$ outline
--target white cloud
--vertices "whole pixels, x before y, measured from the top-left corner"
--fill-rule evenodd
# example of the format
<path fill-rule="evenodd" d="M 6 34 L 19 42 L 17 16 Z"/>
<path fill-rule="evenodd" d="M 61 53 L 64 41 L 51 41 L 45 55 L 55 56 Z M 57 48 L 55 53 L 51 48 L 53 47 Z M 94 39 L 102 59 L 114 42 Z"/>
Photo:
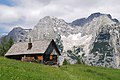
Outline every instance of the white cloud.
<path fill-rule="evenodd" d="M 19 17 L 15 10 L 15 8 L 11 8 L 7 6 L 1 5 L 0 6 L 0 23 L 8 23 L 16 21 L 16 19 L 20 18 Z"/>
<path fill-rule="evenodd" d="M 119 16 L 120 10 L 119 11 L 120 5 L 120 1 L 118 0 L 106 0 L 108 1 L 102 0 L 69 0 L 12 0 L 15 4 L 14 6 L 0 5 L 0 25 L 1 27 L 3 23 L 7 24 L 6 27 L 4 24 L 4 28 L 8 28 L 8 23 L 11 26 L 9 30 L 15 26 L 19 25 L 27 28 L 32 27 L 39 21 L 39 19 L 44 17 L 45 16 L 53 16 L 64 19 L 65 20 L 68 22 L 70 22 L 78 18 L 86 17 L 90 15 L 91 13 L 98 12 L 111 14 L 114 17 L 118 19 L 120 19 L 120 14 Z M 13 24 L 14 22 L 14 26 Z"/>

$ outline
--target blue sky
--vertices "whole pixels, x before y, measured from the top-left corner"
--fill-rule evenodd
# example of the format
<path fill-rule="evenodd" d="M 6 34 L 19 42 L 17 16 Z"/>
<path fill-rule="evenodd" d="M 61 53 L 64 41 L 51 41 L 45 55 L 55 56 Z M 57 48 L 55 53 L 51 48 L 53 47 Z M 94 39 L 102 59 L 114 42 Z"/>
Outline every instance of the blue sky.
<path fill-rule="evenodd" d="M 33 28 L 37 23 L 39 20 L 40 19 L 46 16 L 53 16 L 58 18 L 63 19 L 67 22 L 71 22 L 76 19 L 80 18 L 87 17 L 91 14 L 97 12 L 105 13 L 107 14 L 111 14 L 113 18 L 118 18 L 116 19 L 120 20 L 120 9 L 119 11 L 120 5 L 120 0 L 98 0 L 100 1 L 96 0 L 0 0 L 0 34 L 3 34 L 7 33 L 15 27 L 29 28 Z"/>
<path fill-rule="evenodd" d="M 11 0 L 0 0 L 0 5 L 13 6 L 16 4 Z M 6 24 L 0 23 L 0 30 L 0 34 L 7 34 L 9 32 L 7 31 L 2 27 L 1 26 L 4 26 L 8 24 Z"/>
<path fill-rule="evenodd" d="M 11 0 L 0 0 L 0 4 L 2 5 L 13 6 L 16 4 Z"/>

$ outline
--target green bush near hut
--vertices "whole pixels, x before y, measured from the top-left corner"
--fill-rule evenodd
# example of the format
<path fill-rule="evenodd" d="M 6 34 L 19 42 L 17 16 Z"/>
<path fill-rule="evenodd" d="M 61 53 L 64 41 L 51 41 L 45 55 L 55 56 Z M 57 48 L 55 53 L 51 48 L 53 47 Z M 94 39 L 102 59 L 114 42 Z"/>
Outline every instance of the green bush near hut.
<path fill-rule="evenodd" d="M 39 64 L 35 63 L 24 62 L 13 60 L 7 59 L 3 57 L 0 57 L 0 80 L 120 80 L 120 70 L 118 69 L 104 68 L 100 67 L 96 67 L 88 66 L 80 64 L 72 65 L 64 65 L 59 68 L 46 65 Z"/>
<path fill-rule="evenodd" d="M 67 60 L 65 59 L 63 63 L 63 65 L 68 65 L 69 64 Z"/>

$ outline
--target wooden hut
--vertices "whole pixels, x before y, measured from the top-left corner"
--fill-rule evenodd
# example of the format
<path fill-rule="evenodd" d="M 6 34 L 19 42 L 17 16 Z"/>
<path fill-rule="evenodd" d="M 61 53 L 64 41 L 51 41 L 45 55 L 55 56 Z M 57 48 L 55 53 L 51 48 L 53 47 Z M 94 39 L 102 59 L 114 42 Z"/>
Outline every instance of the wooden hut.
<path fill-rule="evenodd" d="M 29 42 L 23 42 L 15 43 L 9 50 L 5 55 L 5 57 L 13 59 L 15 59 L 23 61 L 32 62 L 32 61 L 35 62 L 49 64 L 57 64 L 58 60 L 58 56 L 59 56 L 61 55 L 59 50 L 54 40 L 49 41 L 45 40 L 47 41 L 35 41 L 31 43 L 32 42 L 27 43 Z"/>

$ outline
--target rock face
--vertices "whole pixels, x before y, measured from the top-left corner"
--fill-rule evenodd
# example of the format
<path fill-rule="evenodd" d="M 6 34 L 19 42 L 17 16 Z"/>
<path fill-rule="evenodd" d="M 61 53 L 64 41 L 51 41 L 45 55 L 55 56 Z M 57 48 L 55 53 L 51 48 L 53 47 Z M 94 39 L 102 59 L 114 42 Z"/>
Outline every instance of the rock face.
<path fill-rule="evenodd" d="M 41 19 L 40 20 L 36 26 L 35 26 L 31 32 L 31 36 L 33 40 L 38 40 L 51 39 L 55 39 L 56 35 L 57 34 L 66 35 L 67 36 L 72 33 L 74 32 L 72 27 L 67 24 L 64 20 L 55 18 L 53 17 L 47 16 Z"/>
<path fill-rule="evenodd" d="M 97 18 L 101 16 L 106 16 L 107 17 L 112 21 L 117 23 L 120 22 L 116 19 L 112 19 L 111 15 L 109 14 L 103 14 L 98 12 L 96 13 L 91 14 L 88 18 L 84 18 L 78 19 L 76 20 L 71 23 L 70 24 L 74 26 L 85 26 L 83 25 L 90 22 L 95 18 Z"/>
<path fill-rule="evenodd" d="M 87 18 L 78 19 L 72 22 L 73 23 L 68 23 L 61 19 L 58 19 L 54 17 L 47 16 L 39 20 L 39 21 L 29 33 L 23 29 L 21 28 L 16 28 L 11 31 L 8 35 L 8 37 L 12 37 L 16 42 L 23 41 L 27 41 L 28 37 L 32 39 L 32 41 L 39 40 L 49 40 L 53 39 L 55 40 L 58 47 L 65 59 L 67 59 L 71 64 L 75 64 L 75 63 L 80 61 L 80 62 L 88 65 L 97 66 L 109 67 L 116 68 L 120 68 L 120 24 L 118 20 L 117 19 L 113 19 L 110 14 L 93 13 Z"/>
<path fill-rule="evenodd" d="M 120 32 L 119 28 L 120 30 L 120 25 L 119 23 L 114 21 L 114 19 L 112 19 L 110 15 L 106 14 L 102 15 L 101 15 L 98 17 L 92 18 L 91 17 L 92 21 L 90 21 L 83 26 L 82 25 L 81 32 L 82 36 L 86 36 L 87 35 L 92 37 L 88 44 L 86 46 L 84 43 L 83 51 L 85 54 L 82 58 L 85 64 L 97 66 L 111 67 L 115 68 L 119 68 L 120 66 L 120 54 L 119 50 L 120 42 Z M 97 16 L 99 15 L 95 15 Z"/>
<path fill-rule="evenodd" d="M 67 36 L 72 33 L 74 33 L 74 31 L 72 27 L 67 24 L 64 20 L 55 18 L 53 17 L 47 16 L 39 20 L 38 24 L 34 27 L 32 31 L 31 31 L 29 36 L 31 37 L 33 41 L 36 40 L 50 40 L 50 42 L 53 38 L 55 40 L 58 45 L 59 48 L 62 53 L 63 49 L 63 45 L 61 40 L 61 36 L 63 35 Z"/>
<path fill-rule="evenodd" d="M 24 29 L 20 27 L 17 27 L 15 28 L 11 31 L 10 31 L 6 37 L 9 38 L 11 37 L 14 41 L 15 42 L 23 42 L 27 40 L 28 40 L 28 35 L 29 31 L 27 29 L 27 31 Z"/>
<path fill-rule="evenodd" d="M 114 24 L 110 25 L 107 25 L 101 26 L 98 33 L 96 34 L 95 39 L 93 42 L 89 53 L 84 57 L 87 57 L 83 59 L 85 59 L 85 63 L 90 65 L 97 66 L 102 66 L 106 67 L 119 68 L 120 66 L 120 49 L 119 51 L 120 45 L 120 25 Z"/>
<path fill-rule="evenodd" d="M 82 19 L 78 19 L 72 22 L 71 25 L 74 26 L 83 26 L 86 22 L 86 18 L 80 18 Z"/>

